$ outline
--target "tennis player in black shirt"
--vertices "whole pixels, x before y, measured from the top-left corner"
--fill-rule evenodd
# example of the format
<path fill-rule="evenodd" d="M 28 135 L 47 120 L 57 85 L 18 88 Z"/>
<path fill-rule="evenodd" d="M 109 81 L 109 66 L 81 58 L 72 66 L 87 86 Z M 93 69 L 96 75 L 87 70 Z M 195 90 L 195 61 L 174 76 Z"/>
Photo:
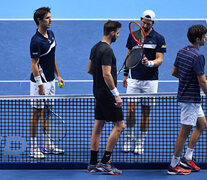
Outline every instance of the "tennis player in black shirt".
<path fill-rule="evenodd" d="M 96 100 L 95 115 L 95 120 L 94 127 L 92 132 L 91 141 L 91 160 L 88 166 L 88 172 L 96 172 L 100 171 L 115 175 L 122 174 L 122 172 L 113 166 L 110 162 L 110 158 L 113 150 L 121 134 L 125 127 L 122 110 L 122 100 L 116 87 L 117 83 L 117 76 L 116 59 L 113 52 L 112 48 L 110 46 L 111 43 L 116 41 L 119 36 L 119 28 L 121 28 L 121 24 L 117 21 L 112 21 L 108 20 L 104 25 L 104 35 L 101 41 L 96 44 L 91 50 L 91 52 L 87 72 L 93 75 L 93 82 L 94 80 L 93 88 L 93 92 Z M 104 125 L 106 121 L 113 122 L 114 126 L 113 130 L 108 138 L 107 144 L 104 155 L 100 163 L 98 160 L 98 154 L 100 138 Z"/>

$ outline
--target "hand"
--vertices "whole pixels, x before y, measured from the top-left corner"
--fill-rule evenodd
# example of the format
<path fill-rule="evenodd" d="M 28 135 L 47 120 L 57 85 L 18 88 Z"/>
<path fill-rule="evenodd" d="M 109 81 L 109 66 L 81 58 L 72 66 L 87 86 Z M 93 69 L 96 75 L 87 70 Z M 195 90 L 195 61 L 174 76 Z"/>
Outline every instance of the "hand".
<path fill-rule="evenodd" d="M 65 85 L 64 81 L 59 75 L 57 78 L 58 82 L 63 84 L 63 86 L 61 87 L 62 89 Z"/>
<path fill-rule="evenodd" d="M 142 64 L 146 66 L 148 66 L 148 63 L 149 61 L 145 55 L 144 58 L 142 60 Z"/>
<path fill-rule="evenodd" d="M 123 79 L 123 87 L 127 88 L 127 80 L 128 76 L 124 76 Z"/>
<path fill-rule="evenodd" d="M 118 97 L 115 97 L 116 102 L 115 105 L 116 107 L 121 108 L 123 103 L 123 102 L 120 96 L 116 96 Z"/>
<path fill-rule="evenodd" d="M 43 84 L 38 86 L 38 91 L 39 95 L 45 95 L 45 89 Z"/>

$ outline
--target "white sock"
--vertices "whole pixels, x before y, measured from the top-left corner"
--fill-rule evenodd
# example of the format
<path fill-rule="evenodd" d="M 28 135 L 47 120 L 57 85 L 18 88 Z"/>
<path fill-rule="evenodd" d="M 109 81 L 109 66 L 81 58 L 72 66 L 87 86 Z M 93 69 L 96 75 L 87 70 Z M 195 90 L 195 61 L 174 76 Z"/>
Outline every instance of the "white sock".
<path fill-rule="evenodd" d="M 173 158 L 172 158 L 170 166 L 173 168 L 175 168 L 177 166 L 180 161 L 180 157 L 175 157 L 173 154 Z"/>
<path fill-rule="evenodd" d="M 47 146 L 53 145 L 52 144 L 52 142 L 51 141 L 46 134 L 43 134 L 43 144 Z"/>
<path fill-rule="evenodd" d="M 131 136 L 130 137 L 134 136 L 134 127 L 128 127 L 126 128 L 127 134 L 127 136 Z"/>
<path fill-rule="evenodd" d="M 148 131 L 139 131 L 138 141 L 137 139 L 137 141 L 141 143 L 143 145 L 147 135 Z"/>
<path fill-rule="evenodd" d="M 193 154 L 194 149 L 189 148 L 188 147 L 184 156 L 187 161 L 192 160 Z"/>
<path fill-rule="evenodd" d="M 37 142 L 37 137 L 32 137 L 30 138 L 31 142 L 31 148 L 37 148 L 38 147 Z"/>

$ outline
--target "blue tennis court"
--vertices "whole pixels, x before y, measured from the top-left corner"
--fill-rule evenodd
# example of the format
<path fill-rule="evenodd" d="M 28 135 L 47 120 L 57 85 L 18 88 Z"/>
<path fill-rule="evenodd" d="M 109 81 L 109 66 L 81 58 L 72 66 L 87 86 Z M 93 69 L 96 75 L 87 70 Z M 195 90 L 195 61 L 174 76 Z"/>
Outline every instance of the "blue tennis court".
<path fill-rule="evenodd" d="M 167 52 L 164 56 L 164 60 L 162 65 L 159 69 L 159 92 L 177 92 L 177 80 L 171 76 L 171 71 L 177 51 L 184 46 L 188 44 L 186 34 L 188 27 L 194 24 L 202 24 L 206 27 L 206 20 L 205 9 L 207 2 L 200 0 L 196 3 L 193 1 L 185 1 L 163 2 L 162 0 L 143 2 L 140 7 L 136 0 L 130 0 L 133 4 L 133 10 L 130 10 L 130 3 L 122 0 L 118 1 L 114 1 L 112 6 L 106 5 L 113 2 L 107 0 L 101 3 L 94 0 L 85 1 L 81 0 L 76 2 L 63 0 L 59 2 L 52 0 L 29 2 L 24 0 L 18 3 L 13 0 L 6 2 L 1 2 L 0 23 L 1 32 L 0 35 L 1 42 L 0 43 L 0 65 L 1 69 L 0 74 L 0 95 L 29 95 L 29 81 L 31 70 L 29 48 L 30 39 L 34 33 L 36 28 L 35 24 L 32 19 L 33 10 L 41 6 L 48 6 L 52 7 L 52 18 L 55 18 L 52 23 L 51 29 L 54 31 L 57 43 L 57 49 L 56 54 L 61 75 L 66 82 L 66 85 L 64 89 L 57 88 L 56 94 L 60 95 L 69 94 L 75 94 L 79 95 L 92 93 L 92 78 L 86 71 L 91 47 L 102 38 L 103 25 L 107 19 L 119 19 L 122 24 L 120 31 L 120 36 L 116 43 L 111 45 L 117 58 L 117 68 L 122 65 L 127 50 L 125 46 L 128 35 L 128 24 L 131 19 L 138 18 L 144 9 L 153 9 L 156 13 L 158 20 L 153 27 L 158 31 L 165 36 L 167 47 Z M 44 164 L 36 166 L 35 170 L 30 170 L 33 166 L 34 160 L 31 166 L 26 163 L 25 170 L 5 169 L 0 171 L 1 179 L 69 179 L 131 179 L 139 178 L 150 179 L 187 179 L 204 178 L 207 171 L 206 169 L 198 173 L 193 173 L 187 176 L 171 176 L 167 175 L 166 169 L 123 169 L 123 174 L 120 176 L 110 176 L 103 173 L 88 174 L 85 169 L 54 169 L 56 166 L 47 162 L 51 168 L 42 170 Z M 119 79 L 118 88 L 121 93 L 125 93 L 126 89 L 122 87 L 122 74 L 117 78 Z M 201 51 L 207 58 L 207 46 L 201 47 Z M 167 157 L 168 162 L 172 155 L 170 151 Z M 5 13 L 5 7 L 12 7 Z M 145 154 L 150 157 L 154 152 L 147 152 L 151 155 Z M 165 152 L 165 147 L 163 144 L 163 152 Z M 64 158 L 59 157 L 60 161 Z M 199 150 L 197 154 L 199 157 Z"/>
<path fill-rule="evenodd" d="M 66 85 L 64 89 L 57 88 L 57 94 L 92 94 L 92 78 L 86 71 L 91 47 L 102 38 L 102 28 L 105 20 L 59 20 L 54 20 L 52 23 L 52 29 L 55 33 L 57 44 L 57 52 L 56 54 L 61 75 L 66 82 Z M 0 63 L 2 69 L 0 72 L 0 80 L 1 86 L 0 91 L 0 95 L 29 95 L 29 80 L 31 72 L 30 62 L 29 45 L 31 36 L 34 34 L 36 26 L 32 20 L 26 21 L 16 21 L 7 20 L 3 21 L 0 21 L 0 26 L 6 28 L 1 30 L 0 38 L 2 43 L 1 46 L 0 56 L 5 58 Z M 167 47 L 167 53 L 165 54 L 163 63 L 159 69 L 159 92 L 177 92 L 177 86 L 176 79 L 171 76 L 171 71 L 177 51 L 188 43 L 186 34 L 188 27 L 194 24 L 201 24 L 206 25 L 206 20 L 160 20 L 155 23 L 154 28 L 165 36 Z M 126 42 L 128 35 L 128 26 L 129 20 L 121 20 L 122 26 L 120 30 L 120 36 L 116 43 L 111 45 L 117 58 L 117 67 L 121 67 L 127 50 L 126 46 Z M 126 89 L 122 87 L 121 81 L 123 77 L 123 73 L 118 76 L 119 81 L 118 88 L 121 93 L 125 93 Z M 207 53 L 207 46 L 201 47 L 201 51 L 205 56 Z M 16 33 L 8 32 L 7 28 L 10 29 L 17 29 Z M 80 34 L 77 36 L 73 36 L 73 34 Z"/>

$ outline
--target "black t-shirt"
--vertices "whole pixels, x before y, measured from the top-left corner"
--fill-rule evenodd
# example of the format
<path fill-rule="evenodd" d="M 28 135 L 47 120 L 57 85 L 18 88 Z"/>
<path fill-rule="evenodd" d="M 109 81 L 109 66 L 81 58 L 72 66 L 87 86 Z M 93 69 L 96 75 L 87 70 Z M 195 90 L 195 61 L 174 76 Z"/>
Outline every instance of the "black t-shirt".
<path fill-rule="evenodd" d="M 108 98 L 113 97 L 113 96 L 110 90 L 106 84 L 103 77 L 102 66 L 103 65 L 111 66 L 111 73 L 116 87 L 117 83 L 117 76 L 116 59 L 115 57 L 112 49 L 107 43 L 103 42 L 99 42 L 91 49 L 90 58 L 92 65 L 91 67 L 93 72 L 93 91 L 95 98 Z"/>

